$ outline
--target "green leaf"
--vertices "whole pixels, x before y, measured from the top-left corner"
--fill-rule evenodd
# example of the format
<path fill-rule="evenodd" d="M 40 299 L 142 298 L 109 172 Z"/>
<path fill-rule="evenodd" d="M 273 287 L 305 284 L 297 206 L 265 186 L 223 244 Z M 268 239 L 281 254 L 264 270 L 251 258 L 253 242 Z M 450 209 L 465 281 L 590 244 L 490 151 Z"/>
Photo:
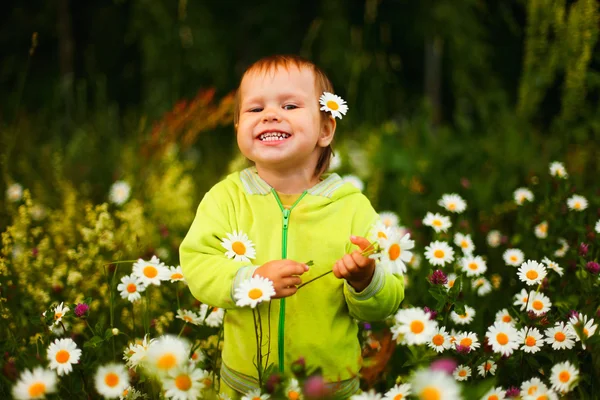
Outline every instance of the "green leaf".
<path fill-rule="evenodd" d="M 94 348 L 104 341 L 104 340 L 102 337 L 98 336 L 93 336 L 89 341 L 85 342 L 83 347 L 85 348 L 90 347 Z"/>
<path fill-rule="evenodd" d="M 112 330 L 111 328 L 107 328 L 105 331 L 104 335 L 104 339 L 107 340 L 113 336 Z"/>

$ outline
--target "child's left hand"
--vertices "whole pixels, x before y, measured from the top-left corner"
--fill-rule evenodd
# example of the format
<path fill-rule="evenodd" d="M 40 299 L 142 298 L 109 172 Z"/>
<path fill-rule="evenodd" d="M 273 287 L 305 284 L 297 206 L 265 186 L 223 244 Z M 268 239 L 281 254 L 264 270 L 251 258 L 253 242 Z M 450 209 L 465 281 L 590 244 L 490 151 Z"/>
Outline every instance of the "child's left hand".
<path fill-rule="evenodd" d="M 356 250 L 349 254 L 347 254 L 335 263 L 333 267 L 333 274 L 339 279 L 344 279 L 358 292 L 362 291 L 370 284 L 375 268 L 375 260 L 361 254 L 366 249 L 372 245 L 366 238 L 357 236 L 351 236 L 350 241 L 359 247 L 360 251 Z"/>

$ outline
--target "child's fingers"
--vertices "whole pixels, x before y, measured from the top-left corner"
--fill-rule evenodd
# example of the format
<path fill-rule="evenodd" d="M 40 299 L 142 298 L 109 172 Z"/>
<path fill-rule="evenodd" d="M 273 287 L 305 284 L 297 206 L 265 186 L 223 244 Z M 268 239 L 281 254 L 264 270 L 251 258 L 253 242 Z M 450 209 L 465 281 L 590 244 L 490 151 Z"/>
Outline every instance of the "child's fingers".
<path fill-rule="evenodd" d="M 355 251 L 350 254 L 353 260 L 359 268 L 363 268 L 369 265 L 372 261 L 372 260 L 367 257 L 363 256 L 359 251 Z"/>
<path fill-rule="evenodd" d="M 343 263 L 342 260 L 338 260 L 334 265 L 333 270 L 333 272 L 336 277 L 336 278 L 341 279 L 348 275 L 346 268 Z"/>
<path fill-rule="evenodd" d="M 350 241 L 354 244 L 356 245 L 363 251 L 370 247 L 371 246 L 371 242 L 367 239 L 363 237 L 353 235 L 353 236 L 350 237 Z"/>
<path fill-rule="evenodd" d="M 347 270 L 349 274 L 352 274 L 358 271 L 359 267 L 350 254 L 347 254 L 342 257 L 342 261 Z"/>
<path fill-rule="evenodd" d="M 283 268 L 281 270 L 281 276 L 285 277 L 294 275 L 299 276 L 308 271 L 309 267 L 305 264 L 300 263 L 293 261 L 290 260 L 289 262 L 285 264 Z"/>
<path fill-rule="evenodd" d="M 283 289 L 278 290 L 276 295 L 275 298 L 282 298 L 291 296 L 296 293 L 298 289 L 294 286 L 290 286 L 292 287 L 281 288 Z"/>
<path fill-rule="evenodd" d="M 296 276 L 291 276 L 289 277 L 285 277 L 281 279 L 280 283 L 282 287 L 287 287 L 300 285 L 302 283 L 302 279 L 300 277 Z"/>

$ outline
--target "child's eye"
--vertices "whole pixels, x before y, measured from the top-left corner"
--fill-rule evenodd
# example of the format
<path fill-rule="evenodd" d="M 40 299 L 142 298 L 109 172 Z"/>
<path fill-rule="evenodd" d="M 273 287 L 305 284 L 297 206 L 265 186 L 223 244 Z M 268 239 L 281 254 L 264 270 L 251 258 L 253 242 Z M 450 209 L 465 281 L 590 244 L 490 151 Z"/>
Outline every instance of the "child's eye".
<path fill-rule="evenodd" d="M 298 108 L 299 107 L 293 104 L 286 104 L 288 105 L 284 105 L 283 108 L 287 110 L 290 110 Z"/>
<path fill-rule="evenodd" d="M 257 112 L 261 112 L 263 109 L 259 107 L 254 107 L 256 108 L 252 108 L 247 111 L 255 113 Z"/>

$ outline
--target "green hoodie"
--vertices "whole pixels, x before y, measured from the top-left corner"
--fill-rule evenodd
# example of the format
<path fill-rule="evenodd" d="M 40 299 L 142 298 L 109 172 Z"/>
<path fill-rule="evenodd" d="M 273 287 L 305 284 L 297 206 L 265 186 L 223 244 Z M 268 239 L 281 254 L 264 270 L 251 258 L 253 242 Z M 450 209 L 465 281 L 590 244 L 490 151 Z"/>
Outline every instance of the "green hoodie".
<path fill-rule="evenodd" d="M 357 248 L 348 240 L 351 235 L 368 237 L 378 217 L 367 198 L 351 184 L 343 182 L 337 174 L 331 174 L 307 191 L 291 209 L 284 211 L 275 191 L 258 175 L 254 167 L 230 175 L 207 192 L 199 206 L 194 220 L 180 247 L 181 267 L 192 294 L 201 302 L 225 309 L 221 378 L 229 386 L 242 393 L 258 387 L 256 367 L 256 339 L 252 309 L 248 307 L 237 307 L 232 294 L 240 282 L 251 277 L 257 267 L 271 260 L 286 258 L 303 263 L 310 261 L 314 263 L 301 277 L 304 282 L 331 270 L 336 261 Z M 353 394 L 358 388 L 358 376 L 361 360 L 357 321 L 381 321 L 396 312 L 404 296 L 403 279 L 377 266 L 371 282 L 363 291 L 357 292 L 343 280 L 329 274 L 299 289 L 295 295 L 258 305 L 265 331 L 263 355 L 270 351 L 270 361 L 275 362 L 280 371 L 289 371 L 290 364 L 302 357 L 309 371 L 320 368 L 326 381 L 335 383 L 338 394 Z M 226 235 L 235 231 L 246 233 L 255 246 L 256 258 L 247 263 L 227 258 L 221 243 Z"/>

